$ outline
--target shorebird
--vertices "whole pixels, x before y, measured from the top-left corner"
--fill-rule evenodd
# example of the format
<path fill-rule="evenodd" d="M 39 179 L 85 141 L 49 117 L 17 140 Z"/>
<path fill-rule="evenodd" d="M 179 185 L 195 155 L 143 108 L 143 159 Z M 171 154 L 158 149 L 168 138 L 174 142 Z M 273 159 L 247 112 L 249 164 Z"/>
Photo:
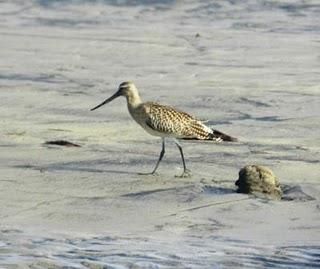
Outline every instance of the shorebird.
<path fill-rule="evenodd" d="M 190 175 L 190 171 L 187 169 L 182 148 L 177 139 L 192 140 L 210 140 L 215 142 L 228 141 L 237 141 L 237 139 L 221 132 L 210 128 L 201 121 L 184 112 L 169 106 L 167 106 L 152 102 L 142 102 L 140 98 L 139 93 L 135 85 L 131 82 L 122 82 L 119 86 L 117 92 L 100 104 L 91 109 L 92 111 L 110 102 L 120 96 L 125 96 L 127 101 L 128 110 L 134 120 L 145 130 L 151 135 L 161 137 L 162 139 L 162 149 L 155 167 L 151 173 L 144 173 L 147 174 L 155 174 L 162 159 L 165 153 L 165 138 L 174 138 L 176 144 L 180 152 L 183 166 L 183 172 L 181 177 L 186 177 Z"/>

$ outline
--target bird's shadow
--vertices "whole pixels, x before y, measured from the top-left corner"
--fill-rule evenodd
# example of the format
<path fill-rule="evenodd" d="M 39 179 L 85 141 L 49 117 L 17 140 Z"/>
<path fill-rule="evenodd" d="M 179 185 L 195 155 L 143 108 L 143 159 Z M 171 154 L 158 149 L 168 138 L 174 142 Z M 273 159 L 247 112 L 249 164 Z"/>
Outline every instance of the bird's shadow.
<path fill-rule="evenodd" d="M 159 188 L 150 190 L 134 192 L 128 193 L 121 196 L 121 197 L 136 198 L 140 198 L 145 196 L 162 192 L 171 191 L 177 191 L 178 188 L 176 187 L 170 187 L 168 188 Z M 184 188 L 186 188 L 185 186 Z"/>

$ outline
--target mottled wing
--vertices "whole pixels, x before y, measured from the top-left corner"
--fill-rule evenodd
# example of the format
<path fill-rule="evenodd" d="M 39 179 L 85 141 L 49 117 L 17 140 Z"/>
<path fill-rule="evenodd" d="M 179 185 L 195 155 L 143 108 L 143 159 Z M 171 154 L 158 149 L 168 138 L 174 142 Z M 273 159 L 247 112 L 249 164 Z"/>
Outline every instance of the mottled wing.
<path fill-rule="evenodd" d="M 206 140 L 210 140 L 218 142 L 222 141 L 222 139 L 218 136 L 214 135 L 212 129 L 203 124 L 201 121 L 195 119 L 191 122 L 190 122 L 186 129 L 186 133 L 187 135 L 183 138 L 186 139 L 191 139 Z"/>
<path fill-rule="evenodd" d="M 193 118 L 189 114 L 179 111 L 171 107 L 157 104 L 158 103 L 145 103 L 147 112 L 146 124 L 155 131 L 163 133 L 169 135 L 173 135 L 178 137 L 183 135 L 182 133 L 185 123 Z"/>
<path fill-rule="evenodd" d="M 222 141 L 219 137 L 214 137 L 211 129 L 206 126 L 201 122 L 197 120 L 190 115 L 184 112 L 180 111 L 168 106 L 165 106 L 154 103 L 146 103 L 147 116 L 146 121 L 147 126 L 153 130 L 164 134 L 178 138 L 185 139 L 190 139 L 211 140 Z"/>

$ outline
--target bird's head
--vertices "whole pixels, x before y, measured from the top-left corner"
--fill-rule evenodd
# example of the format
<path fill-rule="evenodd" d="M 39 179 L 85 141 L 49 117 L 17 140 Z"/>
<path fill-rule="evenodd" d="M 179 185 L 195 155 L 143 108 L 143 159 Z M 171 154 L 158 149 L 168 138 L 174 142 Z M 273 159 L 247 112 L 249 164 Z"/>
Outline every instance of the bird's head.
<path fill-rule="evenodd" d="M 137 89 L 133 82 L 129 81 L 125 81 L 127 82 L 123 82 L 120 84 L 118 89 L 119 95 L 123 96 L 127 96 L 126 97 L 130 95 L 135 92 L 137 92 Z"/>
<path fill-rule="evenodd" d="M 124 96 L 128 98 L 133 98 L 134 96 L 138 96 L 138 91 L 136 87 L 132 82 L 128 81 L 124 82 L 122 82 L 119 86 L 117 92 L 107 99 L 100 104 L 90 110 L 92 111 L 110 102 L 116 98 L 120 96 Z"/>

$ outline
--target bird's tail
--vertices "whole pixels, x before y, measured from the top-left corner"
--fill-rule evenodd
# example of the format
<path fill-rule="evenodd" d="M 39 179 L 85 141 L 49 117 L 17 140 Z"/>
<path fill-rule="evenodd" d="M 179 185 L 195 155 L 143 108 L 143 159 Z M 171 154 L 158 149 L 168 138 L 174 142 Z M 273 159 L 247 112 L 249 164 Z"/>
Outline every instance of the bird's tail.
<path fill-rule="evenodd" d="M 203 129 L 201 133 L 196 136 L 190 137 L 185 137 L 179 139 L 188 140 L 206 140 L 219 142 L 223 141 L 232 142 L 237 142 L 238 140 L 238 139 L 223 133 L 217 130 L 211 129 L 210 128 L 211 132 L 210 133 L 208 132 L 203 132 Z"/>
<path fill-rule="evenodd" d="M 214 129 L 212 129 L 213 133 L 210 133 L 208 137 L 208 140 L 213 140 L 217 141 L 217 140 L 230 142 L 234 142 L 238 141 L 238 139 L 234 137 L 230 136 L 219 131 Z"/>
<path fill-rule="evenodd" d="M 179 139 L 190 140 L 207 140 L 219 142 L 224 141 L 233 142 L 238 141 L 238 139 L 230 136 L 217 130 L 213 129 L 199 121 L 197 121 L 193 120 L 190 124 L 187 129 L 186 136 Z"/>

